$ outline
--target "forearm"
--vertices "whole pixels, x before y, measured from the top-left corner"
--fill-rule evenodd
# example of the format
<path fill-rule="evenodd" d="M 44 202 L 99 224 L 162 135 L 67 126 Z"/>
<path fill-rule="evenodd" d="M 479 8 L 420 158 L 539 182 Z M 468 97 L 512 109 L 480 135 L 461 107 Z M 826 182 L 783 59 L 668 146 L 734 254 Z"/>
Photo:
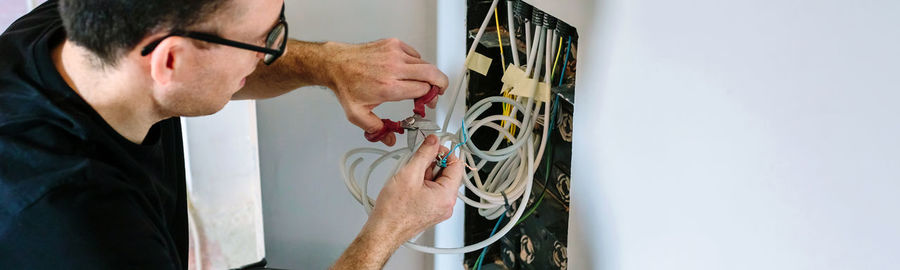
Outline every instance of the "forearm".
<path fill-rule="evenodd" d="M 367 224 L 362 231 L 335 263 L 332 267 L 333 270 L 348 269 L 381 269 L 394 252 L 402 242 L 397 240 L 398 238 L 386 228 L 382 229 L 376 228 Z"/>
<path fill-rule="evenodd" d="M 283 55 L 271 65 L 266 65 L 260 62 L 257 68 L 247 79 L 246 85 L 239 91 L 233 95 L 232 99 L 261 99 L 275 97 L 304 86 L 321 85 L 331 88 L 331 82 L 323 68 L 328 66 L 330 51 L 334 45 L 330 43 L 319 43 L 289 40 L 285 54 Z"/>

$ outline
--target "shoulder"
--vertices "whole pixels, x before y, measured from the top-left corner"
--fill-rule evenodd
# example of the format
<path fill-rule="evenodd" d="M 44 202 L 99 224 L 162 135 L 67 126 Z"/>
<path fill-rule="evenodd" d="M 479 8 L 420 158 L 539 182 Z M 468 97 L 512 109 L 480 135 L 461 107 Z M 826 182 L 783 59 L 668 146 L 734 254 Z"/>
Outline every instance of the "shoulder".
<path fill-rule="evenodd" d="M 7 219 L 40 198 L 47 192 L 57 187 L 69 182 L 85 179 L 93 162 L 83 154 L 83 148 L 88 146 L 79 138 L 52 119 L 35 116 L 22 116 L 13 119 L 5 118 L 0 114 L 0 170 L 0 232 Z"/>
<path fill-rule="evenodd" d="M 61 21 L 61 20 L 58 8 L 58 1 L 54 0 L 49 0 L 35 8 L 25 15 L 14 21 L 3 34 L 3 38 L 9 35 L 18 35 L 30 32 L 36 32 L 32 30 L 39 28 L 42 28 L 55 21 Z"/>
<path fill-rule="evenodd" d="M 62 21 L 58 9 L 57 1 L 50 0 L 41 5 L 12 23 L 0 36 L 0 56 L 0 69 L 5 69 L 29 57 L 33 52 L 33 46 L 47 35 L 56 32 L 62 28 Z"/>
<path fill-rule="evenodd" d="M 0 253 L 8 256 L 0 256 L 0 268 L 28 265 L 32 269 L 176 269 L 176 260 L 172 257 L 165 233 L 161 231 L 152 216 L 143 211 L 141 200 L 126 186 L 103 181 L 81 181 L 57 187 L 11 218 L 6 227 L 0 231 Z"/>
<path fill-rule="evenodd" d="M 49 1 L 28 14 L 18 19 L 0 37 L 0 136 L 9 135 L 4 134 L 31 122 L 40 121 L 50 124 L 71 128 L 74 123 L 65 111 L 71 111 L 74 92 L 66 91 L 68 86 L 61 82 L 51 60 L 49 48 L 60 41 L 49 36 L 64 37 L 56 5 L 56 1 Z"/>

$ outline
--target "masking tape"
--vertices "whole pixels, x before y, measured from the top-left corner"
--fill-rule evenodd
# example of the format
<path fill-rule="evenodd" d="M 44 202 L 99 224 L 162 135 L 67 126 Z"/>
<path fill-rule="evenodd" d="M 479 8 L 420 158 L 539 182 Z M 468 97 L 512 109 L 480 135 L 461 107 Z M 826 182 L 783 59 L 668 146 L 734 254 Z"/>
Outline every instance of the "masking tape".
<path fill-rule="evenodd" d="M 511 63 L 508 67 L 501 80 L 504 84 L 501 90 L 501 94 L 509 92 L 515 85 L 515 83 L 525 77 L 524 71 L 517 67 L 512 64 Z"/>
<path fill-rule="evenodd" d="M 522 97 L 532 97 L 535 91 L 536 79 L 531 79 L 523 77 L 523 78 L 513 82 L 513 88 L 511 92 L 514 95 Z"/>
<path fill-rule="evenodd" d="M 538 84 L 538 86 L 536 92 L 535 100 L 542 102 L 548 102 L 550 98 L 550 86 L 546 83 L 542 82 Z"/>
<path fill-rule="evenodd" d="M 500 95 L 508 93 L 509 91 L 513 89 L 513 85 L 512 84 L 504 83 L 501 90 L 501 91 Z"/>
<path fill-rule="evenodd" d="M 513 64 L 510 64 L 506 70 L 502 78 L 501 79 L 502 82 L 506 83 L 510 83 L 520 78 L 525 76 L 523 70 Z"/>
<path fill-rule="evenodd" d="M 477 52 L 467 58 L 466 63 L 466 67 L 478 73 L 486 76 L 492 62 L 492 59 L 481 54 Z"/>

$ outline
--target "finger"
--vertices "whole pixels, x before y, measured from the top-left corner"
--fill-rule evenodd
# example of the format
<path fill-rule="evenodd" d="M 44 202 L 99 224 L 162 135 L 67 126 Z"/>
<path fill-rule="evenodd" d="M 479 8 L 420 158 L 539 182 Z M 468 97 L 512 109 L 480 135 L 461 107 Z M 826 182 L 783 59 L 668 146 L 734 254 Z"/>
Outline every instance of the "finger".
<path fill-rule="evenodd" d="M 354 107 L 349 109 L 348 108 L 347 116 L 348 120 L 353 124 L 361 128 L 368 133 L 372 133 L 380 131 L 383 127 L 383 123 L 380 118 L 376 115 L 370 110 L 362 107 Z"/>
<path fill-rule="evenodd" d="M 396 136 L 394 133 L 390 133 L 386 135 L 381 141 L 383 143 L 387 146 L 394 146 L 394 145 L 396 142 Z"/>
<path fill-rule="evenodd" d="M 428 107 L 433 109 L 436 108 L 436 107 L 438 101 L 438 97 L 436 97 L 426 105 L 428 106 Z"/>
<path fill-rule="evenodd" d="M 405 63 L 410 64 L 428 64 L 430 63 L 420 58 L 417 58 L 412 56 L 406 55 L 405 59 Z"/>
<path fill-rule="evenodd" d="M 438 161 L 443 157 L 449 154 L 449 149 L 443 145 L 439 145 L 439 149 L 438 150 L 437 155 L 432 161 L 430 165 L 426 171 L 425 178 L 430 181 L 434 181 L 439 175 L 444 168 L 438 167 Z"/>
<path fill-rule="evenodd" d="M 425 179 L 430 181 L 434 181 L 439 175 L 443 169 L 442 167 L 438 167 L 438 163 L 441 158 L 449 153 L 449 149 L 443 146 L 444 145 L 439 145 L 439 147 L 437 155 L 432 161 L 426 170 Z"/>
<path fill-rule="evenodd" d="M 439 157 L 442 157 L 449 154 L 449 149 L 446 147 L 442 145 L 440 145 L 437 153 Z M 437 155 L 436 157 L 436 161 L 438 159 Z M 449 158 L 448 161 L 446 162 L 449 162 Z"/>
<path fill-rule="evenodd" d="M 410 99 L 414 99 L 426 95 L 431 88 L 431 85 L 426 82 L 410 80 L 404 80 L 398 82 L 393 88 L 388 91 L 388 95 L 390 95 L 385 98 L 389 101 L 398 101 Z"/>
<path fill-rule="evenodd" d="M 442 90 L 447 88 L 449 81 L 448 77 L 435 66 L 431 64 L 413 64 L 402 67 L 400 77 L 404 80 L 410 80 L 426 82 L 437 87 Z"/>
<path fill-rule="evenodd" d="M 446 91 L 447 90 L 445 86 L 444 88 L 438 87 L 440 88 L 439 92 L 439 95 L 443 95 Z M 448 86 L 449 88 L 449 85 Z"/>
<path fill-rule="evenodd" d="M 419 148 L 414 154 L 410 160 L 407 166 L 411 166 L 418 171 L 424 173 L 429 166 L 435 158 L 437 156 L 439 147 L 438 142 L 438 138 L 434 135 L 428 135 Z"/>
<path fill-rule="evenodd" d="M 416 58 L 421 58 L 421 54 L 417 51 L 411 46 L 401 41 L 399 41 L 400 48 L 407 54 Z"/>
<path fill-rule="evenodd" d="M 455 156 L 451 155 L 448 159 L 448 166 L 442 170 L 441 175 L 436 178 L 435 182 L 440 184 L 448 190 L 447 192 L 452 193 L 454 197 L 462 182 L 462 176 L 464 172 L 463 167 L 464 165 L 462 160 L 458 160 Z"/>
<path fill-rule="evenodd" d="M 427 168 L 423 177 L 426 181 L 433 181 L 435 177 L 434 176 L 434 172 L 436 164 L 436 162 L 432 162 L 428 168 Z"/>

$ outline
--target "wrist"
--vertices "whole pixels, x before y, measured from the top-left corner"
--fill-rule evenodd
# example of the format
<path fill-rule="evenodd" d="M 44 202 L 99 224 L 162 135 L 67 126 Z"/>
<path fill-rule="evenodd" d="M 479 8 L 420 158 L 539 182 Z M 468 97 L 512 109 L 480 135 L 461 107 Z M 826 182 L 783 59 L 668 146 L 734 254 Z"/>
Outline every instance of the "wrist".
<path fill-rule="evenodd" d="M 391 236 L 392 232 L 388 228 L 375 223 L 367 222 L 358 236 L 354 240 L 337 261 L 331 269 L 337 270 L 344 269 L 382 269 L 384 265 L 394 252 L 399 246 L 399 244 L 389 239 L 396 239 L 396 237 Z"/>
<path fill-rule="evenodd" d="M 335 53 L 339 50 L 339 46 L 333 42 L 310 42 L 294 40 L 289 40 L 285 54 L 280 60 L 275 62 L 275 69 L 293 71 L 289 74 L 285 74 L 288 79 L 299 79 L 300 81 L 293 82 L 296 86 L 315 85 L 320 85 L 331 88 L 335 87 L 333 75 L 335 71 Z"/>
<path fill-rule="evenodd" d="M 341 53 L 345 48 L 347 44 L 340 43 L 338 42 L 328 41 L 323 43 L 318 44 L 320 47 L 318 61 L 316 61 L 321 72 L 319 72 L 318 77 L 319 84 L 329 88 L 333 91 L 338 90 L 337 80 L 335 75 L 341 73 L 341 66 L 343 61 L 340 58 Z"/>
<path fill-rule="evenodd" d="M 397 249 L 402 243 L 406 241 L 401 232 L 397 230 L 398 226 L 382 222 L 377 218 L 370 218 L 363 227 L 358 237 L 362 240 L 367 241 L 372 241 L 384 244 L 385 247 L 391 251 Z"/>

